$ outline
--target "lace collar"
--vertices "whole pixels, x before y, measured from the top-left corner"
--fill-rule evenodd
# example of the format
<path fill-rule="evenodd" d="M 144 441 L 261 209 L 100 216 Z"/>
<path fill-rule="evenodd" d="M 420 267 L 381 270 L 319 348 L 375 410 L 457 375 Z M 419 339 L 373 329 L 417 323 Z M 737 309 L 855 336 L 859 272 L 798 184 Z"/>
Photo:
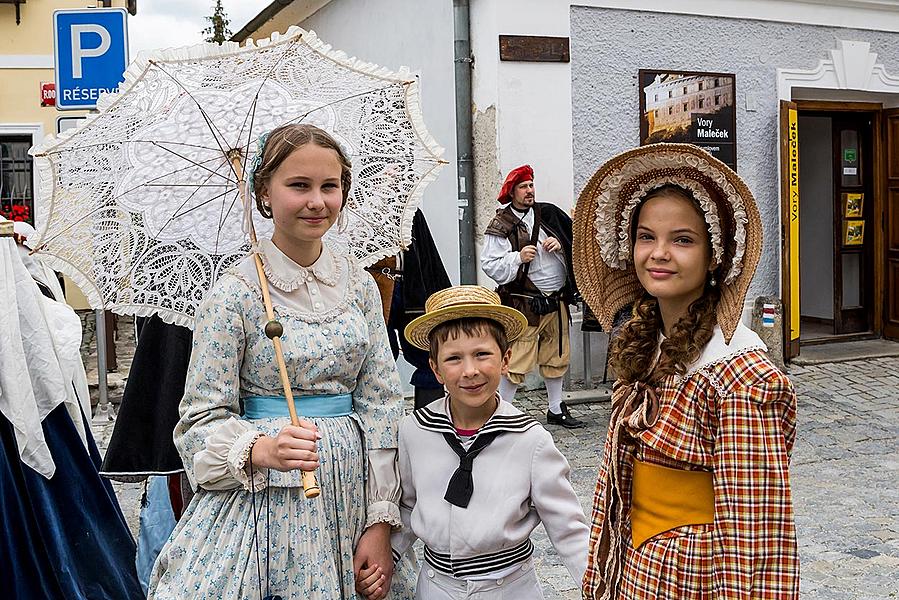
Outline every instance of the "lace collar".
<path fill-rule="evenodd" d="M 514 433 L 523 432 L 538 424 L 536 420 L 505 401 L 499 400 L 497 409 L 484 425 L 478 430 L 478 434 L 495 431 L 510 432 Z M 447 394 L 443 399 L 439 399 L 424 407 L 413 412 L 415 418 L 419 427 L 426 430 L 442 433 L 450 433 L 458 437 L 455 427 L 449 415 L 449 398 Z"/>
<path fill-rule="evenodd" d="M 728 360 L 749 350 L 758 350 L 767 351 L 767 347 L 756 333 L 739 321 L 730 343 L 726 344 L 721 327 L 716 325 L 711 340 L 707 343 L 700 356 L 687 370 L 687 377 L 692 374 L 708 366 Z"/>
<path fill-rule="evenodd" d="M 323 284 L 332 287 L 336 286 L 340 279 L 341 271 L 340 261 L 336 260 L 332 250 L 327 243 L 323 243 L 320 257 L 310 267 L 303 267 L 295 262 L 285 254 L 269 239 L 263 239 L 258 242 L 257 250 L 261 256 L 264 271 L 270 283 L 285 292 L 292 291 L 314 278 Z"/>

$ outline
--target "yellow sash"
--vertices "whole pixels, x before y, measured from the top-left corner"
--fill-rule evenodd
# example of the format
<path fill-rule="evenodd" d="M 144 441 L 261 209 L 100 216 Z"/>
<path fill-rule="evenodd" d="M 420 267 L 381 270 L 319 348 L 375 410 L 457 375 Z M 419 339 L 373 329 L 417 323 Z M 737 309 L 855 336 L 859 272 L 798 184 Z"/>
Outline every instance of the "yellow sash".
<path fill-rule="evenodd" d="M 631 522 L 633 547 L 637 548 L 646 541 L 659 534 L 686 525 L 713 523 L 714 517 L 714 497 L 712 473 L 707 471 L 691 471 L 671 468 L 635 460 L 634 463 L 631 502 Z"/>

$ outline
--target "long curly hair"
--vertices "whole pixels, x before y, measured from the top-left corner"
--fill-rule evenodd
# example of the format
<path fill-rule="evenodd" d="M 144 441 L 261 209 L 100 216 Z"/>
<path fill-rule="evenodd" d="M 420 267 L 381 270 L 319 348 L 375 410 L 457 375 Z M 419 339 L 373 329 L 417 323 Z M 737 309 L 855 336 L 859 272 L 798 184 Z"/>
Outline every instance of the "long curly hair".
<path fill-rule="evenodd" d="M 716 313 L 721 291 L 707 279 L 702 296 L 690 304 L 686 314 L 671 327 L 670 334 L 659 346 L 659 338 L 663 325 L 657 299 L 646 293 L 634 303 L 631 319 L 624 324 L 611 343 L 611 366 L 618 380 L 625 384 L 641 381 L 657 386 L 666 376 L 673 374 L 685 374 L 688 366 L 696 360 L 707 343 L 711 340 L 717 321 Z M 691 202 L 698 214 L 703 215 L 702 210 L 690 191 L 672 184 L 667 184 L 648 193 L 634 212 L 631 236 L 633 257 L 633 245 L 640 210 L 649 199 L 665 195 L 676 195 Z M 722 267 L 718 266 L 712 275 L 720 281 Z M 711 253 L 711 242 L 707 237 L 707 241 Z M 658 361 L 654 360 L 659 349 Z"/>

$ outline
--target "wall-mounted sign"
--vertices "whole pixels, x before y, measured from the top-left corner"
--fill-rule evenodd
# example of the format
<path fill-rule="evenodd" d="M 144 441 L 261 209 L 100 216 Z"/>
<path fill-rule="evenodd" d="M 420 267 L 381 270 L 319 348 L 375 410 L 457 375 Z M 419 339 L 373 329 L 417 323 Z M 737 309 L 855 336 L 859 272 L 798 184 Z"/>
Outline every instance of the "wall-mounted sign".
<path fill-rule="evenodd" d="M 58 110 L 94 109 L 98 98 L 102 93 L 116 92 L 128 62 L 128 42 L 126 12 L 123 8 L 91 9 L 57 10 L 53 13 L 57 105 Z"/>
<path fill-rule="evenodd" d="M 51 106 L 55 106 L 56 100 L 56 90 L 54 82 L 40 82 L 40 101 L 42 107 Z"/>
<path fill-rule="evenodd" d="M 731 74 L 697 72 L 645 70 L 639 71 L 640 109 L 640 145 L 662 142 L 690 143 L 701 147 L 736 171 L 736 137 L 735 76 Z"/>
<path fill-rule="evenodd" d="M 532 36 L 520 35 L 499 35 L 500 57 L 502 61 L 564 62 L 570 62 L 569 37 Z"/>

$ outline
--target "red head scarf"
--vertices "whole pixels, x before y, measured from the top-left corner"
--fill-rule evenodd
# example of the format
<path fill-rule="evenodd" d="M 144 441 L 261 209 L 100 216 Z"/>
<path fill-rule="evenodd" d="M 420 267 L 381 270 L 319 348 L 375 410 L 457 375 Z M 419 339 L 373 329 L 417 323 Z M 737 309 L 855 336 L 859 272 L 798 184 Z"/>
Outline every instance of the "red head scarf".
<path fill-rule="evenodd" d="M 523 165 L 512 170 L 507 176 L 497 198 L 500 203 L 505 204 L 511 202 L 513 190 L 521 182 L 534 180 L 534 170 L 528 165 Z"/>

